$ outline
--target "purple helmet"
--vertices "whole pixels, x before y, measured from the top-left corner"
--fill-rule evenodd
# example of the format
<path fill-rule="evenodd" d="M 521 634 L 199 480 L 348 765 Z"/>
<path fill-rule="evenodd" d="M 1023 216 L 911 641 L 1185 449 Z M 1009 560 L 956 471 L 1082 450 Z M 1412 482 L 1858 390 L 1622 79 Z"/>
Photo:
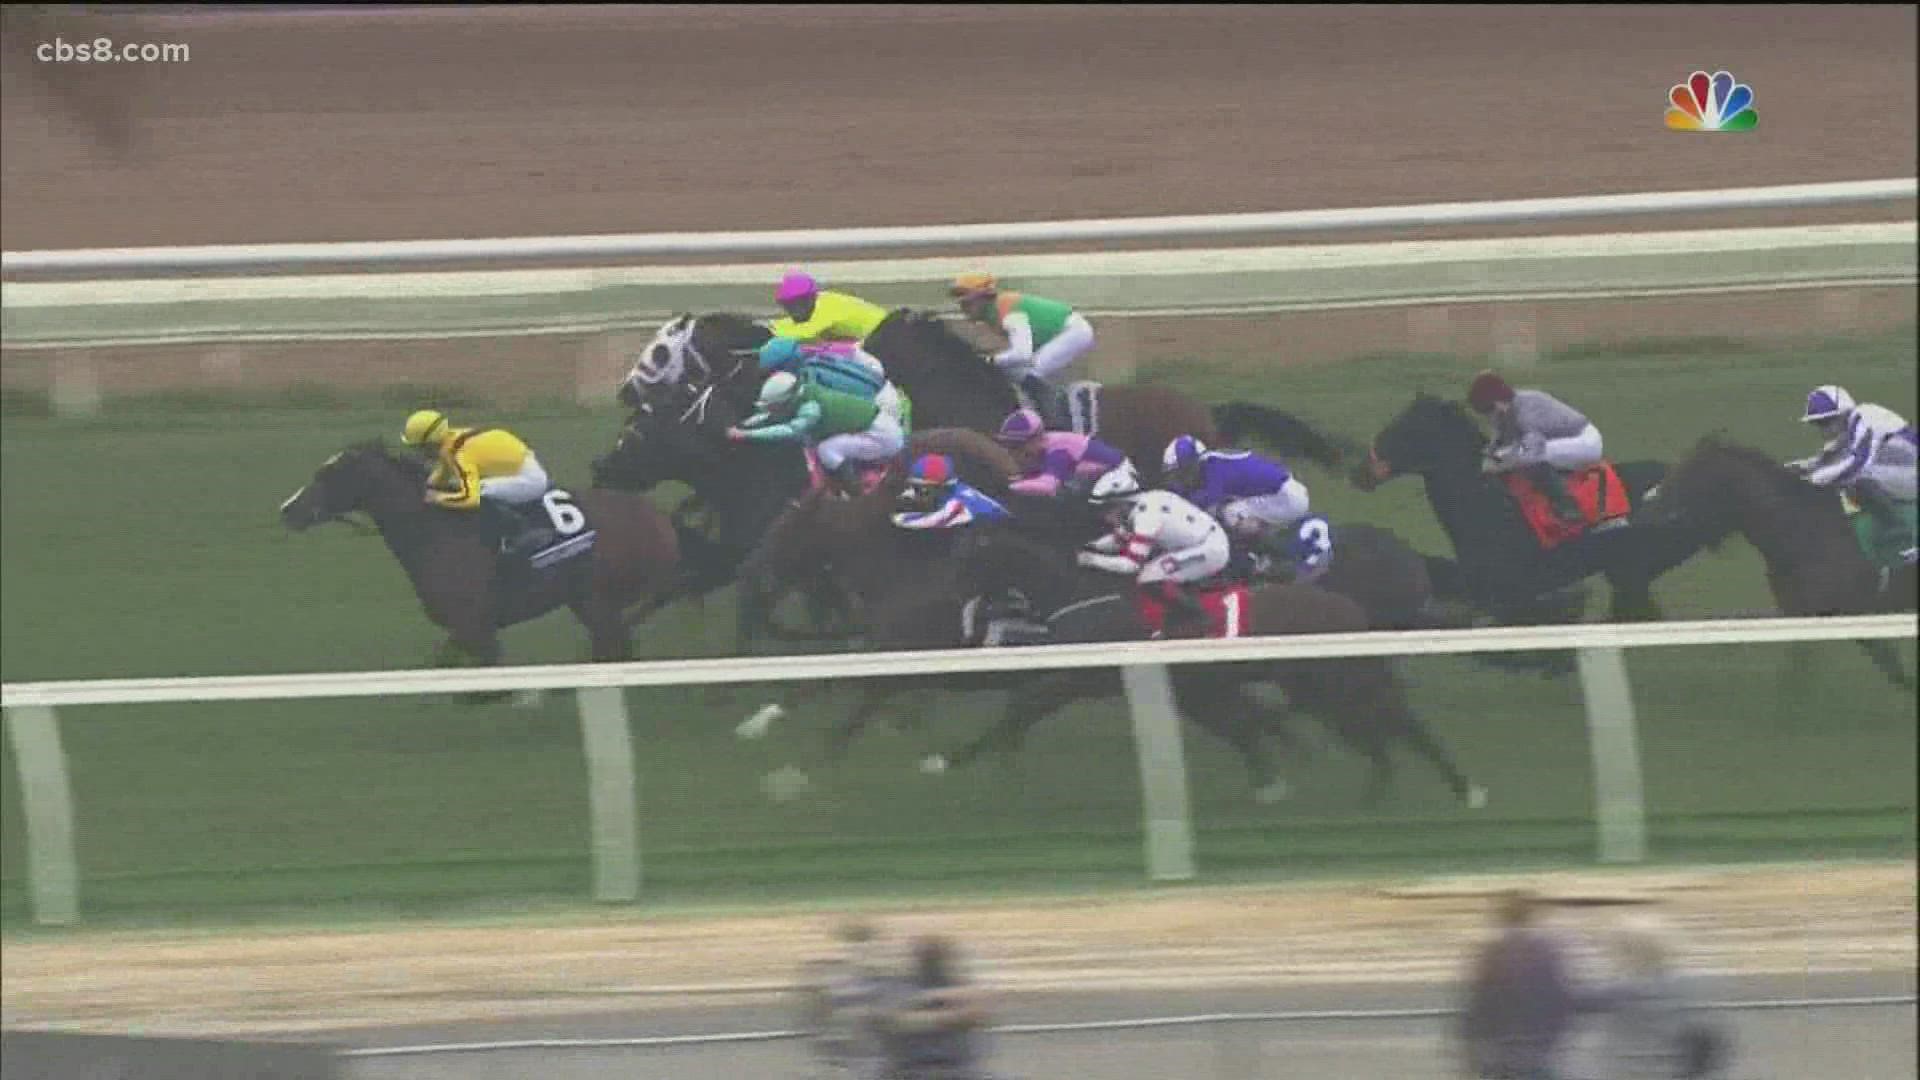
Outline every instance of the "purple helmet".
<path fill-rule="evenodd" d="M 1851 413 L 1856 405 L 1850 394 L 1842 387 L 1830 384 L 1816 388 L 1808 394 L 1802 422 L 1811 422 L 1840 417 Z"/>
<path fill-rule="evenodd" d="M 1197 462 L 1207 451 L 1207 447 L 1196 438 L 1190 435 L 1180 435 L 1170 442 L 1163 453 L 1163 469 L 1168 472 L 1173 472 Z"/>
<path fill-rule="evenodd" d="M 790 271 L 783 276 L 776 291 L 776 302 L 783 304 L 817 295 L 819 288 L 815 279 L 809 274 L 799 271 Z"/>
<path fill-rule="evenodd" d="M 995 436 L 996 441 L 1008 445 L 1017 446 L 1044 432 L 1044 422 L 1036 410 L 1022 408 L 1011 413 L 1003 422 Z"/>

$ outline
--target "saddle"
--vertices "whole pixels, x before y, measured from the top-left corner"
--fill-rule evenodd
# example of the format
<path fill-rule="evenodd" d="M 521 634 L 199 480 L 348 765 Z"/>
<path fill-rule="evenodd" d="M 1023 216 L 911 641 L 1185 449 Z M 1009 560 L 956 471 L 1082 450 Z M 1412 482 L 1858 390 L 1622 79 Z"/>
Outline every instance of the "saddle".
<path fill-rule="evenodd" d="M 1852 492 L 1842 491 L 1841 496 L 1842 505 L 1849 518 L 1857 542 L 1870 563 L 1884 573 L 1920 561 L 1920 548 L 1915 545 L 1916 530 L 1920 528 L 1920 508 L 1911 504 L 1879 507 L 1877 512 L 1862 505 Z"/>
<path fill-rule="evenodd" d="M 1063 389 L 1033 377 L 1016 384 L 1016 392 L 1022 406 L 1033 409 L 1040 414 L 1047 429 L 1070 432 L 1096 438 L 1099 433 L 1101 382 L 1087 380 L 1075 381 Z"/>
<path fill-rule="evenodd" d="M 1625 524 L 1630 510 L 1626 490 L 1610 462 L 1604 462 L 1580 471 L 1562 474 L 1566 489 L 1580 512 L 1578 520 L 1569 520 L 1557 512 L 1548 494 L 1541 490 L 1525 469 L 1502 474 L 1501 479 L 1509 494 L 1516 502 L 1523 518 L 1543 550 L 1550 551 L 1562 544 L 1593 531 Z"/>
<path fill-rule="evenodd" d="M 597 534 L 583 511 L 571 501 L 571 493 L 555 488 L 537 501 L 516 505 L 482 501 L 486 512 L 482 522 L 503 566 L 511 571 L 523 568 L 539 571 L 553 567 L 587 553 L 593 547 Z"/>
<path fill-rule="evenodd" d="M 1197 600 L 1207 616 L 1205 632 L 1200 636 L 1210 639 L 1238 638 L 1248 634 L 1251 623 L 1251 591 L 1246 584 L 1232 581 L 1192 590 L 1190 594 Z M 1136 590 L 1135 601 L 1139 616 L 1155 638 L 1167 636 L 1193 636 L 1189 633 L 1169 635 L 1167 624 L 1168 606 L 1148 589 Z"/>

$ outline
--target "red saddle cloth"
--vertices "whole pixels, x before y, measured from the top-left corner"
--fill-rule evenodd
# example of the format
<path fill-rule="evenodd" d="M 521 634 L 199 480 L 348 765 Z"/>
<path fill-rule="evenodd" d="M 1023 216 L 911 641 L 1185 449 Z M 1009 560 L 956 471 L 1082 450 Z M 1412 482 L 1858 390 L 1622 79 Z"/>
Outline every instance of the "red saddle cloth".
<path fill-rule="evenodd" d="M 1630 511 L 1626 490 L 1610 462 L 1603 463 L 1566 475 L 1567 487 L 1581 513 L 1581 521 L 1566 521 L 1558 516 L 1546 494 L 1539 490 L 1524 472 L 1505 473 L 1502 478 L 1509 493 L 1516 501 L 1526 522 L 1543 549 L 1550 550 L 1585 533 L 1597 525 L 1627 517 Z"/>
<path fill-rule="evenodd" d="M 1251 590 L 1243 583 L 1197 591 L 1193 593 L 1208 616 L 1206 638 L 1235 638 L 1247 635 L 1251 625 Z M 1156 637 L 1165 636 L 1167 607 L 1154 589 L 1138 589 L 1136 593 L 1136 605 L 1141 619 Z"/>

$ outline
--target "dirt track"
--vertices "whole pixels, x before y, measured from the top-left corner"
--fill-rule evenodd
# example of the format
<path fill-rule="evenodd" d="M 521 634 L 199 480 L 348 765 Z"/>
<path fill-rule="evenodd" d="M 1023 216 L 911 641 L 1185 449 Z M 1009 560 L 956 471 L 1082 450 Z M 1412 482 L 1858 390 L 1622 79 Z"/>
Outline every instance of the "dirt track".
<path fill-rule="evenodd" d="M 133 70 L 70 67 L 29 80 L 11 64 L 0 109 L 6 249 L 922 223 L 1285 209 L 1908 176 L 1917 153 L 1913 8 L 1520 9 L 984 8 L 509 10 L 390 17 L 242 14 L 113 23 L 121 40 L 189 41 L 191 63 Z M 7 944 L 4 1020 L 157 1031 L 280 1030 L 582 1008 L 581 987 L 780 981 L 819 940 L 820 918 L 645 923 L 611 915 L 584 925 L 283 935 L 85 935 Z M 1350 890 L 1295 890 L 928 914 L 907 919 L 959 934 L 1014 982 L 1102 976 L 1113 980 L 1431 978 L 1449 974 L 1480 923 L 1480 902 L 1387 900 Z M 1717 967 L 1914 966 L 1912 866 L 1739 876 L 1672 897 L 1701 959 Z M 1660 125 L 1665 88 L 1698 66 L 1729 69 L 1755 87 L 1761 127 L 1749 136 L 1678 137 Z M 1713 318 L 1766 333 L 1835 331 L 1911 315 L 1905 289 L 1857 307 L 1728 301 Z M 138 145 L 123 159 L 101 150 L 51 96 L 63 80 L 114 79 L 128 98 Z M 445 363 L 570 372 L 583 343 L 532 340 L 442 349 Z M 1588 307 L 1549 341 L 1649 329 L 1653 305 Z M 1346 314 L 1329 318 L 1324 350 L 1385 346 L 1404 330 Z M 327 349 L 341 379 L 421 358 L 418 348 Z M 187 353 L 178 378 L 233 369 L 227 358 Z M 1657 317 L 1701 333 L 1701 316 L 1682 305 Z M 1796 220 L 1912 215 L 1910 206 Z M 1441 347 L 1485 348 L 1480 330 Z M 1175 335 L 1147 329 L 1144 353 Z"/>
<path fill-rule="evenodd" d="M 1152 897 L 924 908 L 883 919 L 892 935 L 943 932 L 962 940 L 1001 989 L 1146 989 L 1449 980 L 1486 924 L 1486 889 L 1524 881 L 1555 897 L 1649 902 L 1677 930 L 1691 967 L 1717 972 L 1911 971 L 1914 966 L 1915 871 L 1910 865 L 1548 875 L 1448 882 L 1431 896 L 1393 896 L 1354 886 L 1211 890 Z M 131 1023 L 151 1033 L 278 1032 L 507 1016 L 522 1018 L 613 1008 L 683 1007 L 703 989 L 738 1001 L 791 980 L 802 961 L 827 947 L 828 917 L 815 915 L 650 919 L 609 912 L 542 924 L 234 934 L 129 933 L 7 944 L 5 1022 L 116 1031 Z M 1567 909 L 1559 921 L 1570 928 L 1602 930 L 1615 909 Z"/>

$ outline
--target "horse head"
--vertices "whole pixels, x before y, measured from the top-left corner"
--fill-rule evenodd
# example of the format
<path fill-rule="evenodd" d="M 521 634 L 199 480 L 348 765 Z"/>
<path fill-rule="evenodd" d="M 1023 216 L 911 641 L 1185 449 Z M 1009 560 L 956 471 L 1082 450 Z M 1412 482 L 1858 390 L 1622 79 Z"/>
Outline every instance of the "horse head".
<path fill-rule="evenodd" d="M 1634 515 L 1635 524 L 1668 525 L 1684 522 L 1701 530 L 1716 543 L 1748 520 L 1794 522 L 1824 513 L 1840 518 L 1842 514 L 1837 498 L 1830 491 L 1812 485 L 1762 451 L 1736 443 L 1717 432 L 1701 438 L 1692 450 L 1668 472 Z M 1756 516 L 1748 513 L 1751 508 L 1764 511 Z"/>
<path fill-rule="evenodd" d="M 724 433 L 746 415 L 744 409 L 714 383 L 677 382 L 653 387 L 637 406 L 618 437 L 613 450 L 593 461 L 594 484 L 643 491 L 667 481 L 693 482 L 735 457 Z"/>
<path fill-rule="evenodd" d="M 378 439 L 356 444 L 332 455 L 317 469 L 312 479 L 281 504 L 279 511 L 283 525 L 296 532 L 342 518 L 356 511 L 425 510 L 420 494 L 428 473 L 426 463 L 393 455 Z"/>
<path fill-rule="evenodd" d="M 745 316 L 721 312 L 698 316 L 682 313 L 662 326 L 648 345 L 639 352 L 628 375 L 621 382 L 617 395 L 621 403 L 635 410 L 659 392 L 690 384 L 728 386 L 750 383 L 757 390 L 757 366 L 754 361 L 760 347 L 771 335 L 769 330 Z"/>
<path fill-rule="evenodd" d="M 1412 403 L 1392 420 L 1373 438 L 1366 461 L 1357 464 L 1350 479 L 1364 491 L 1400 475 L 1427 475 L 1436 469 L 1474 467 L 1485 441 L 1476 420 L 1460 404 L 1422 392 L 1417 394 Z"/>

